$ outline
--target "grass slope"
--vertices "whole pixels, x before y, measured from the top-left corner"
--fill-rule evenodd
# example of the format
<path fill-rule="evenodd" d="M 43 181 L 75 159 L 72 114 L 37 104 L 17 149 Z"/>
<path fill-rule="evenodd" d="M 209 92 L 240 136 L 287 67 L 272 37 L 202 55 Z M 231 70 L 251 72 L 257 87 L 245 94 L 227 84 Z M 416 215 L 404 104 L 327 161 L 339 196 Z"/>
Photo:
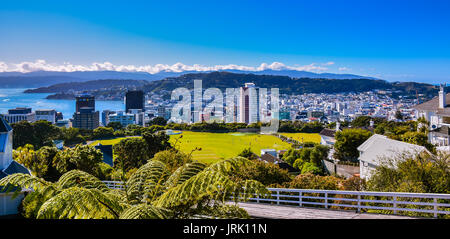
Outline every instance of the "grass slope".
<path fill-rule="evenodd" d="M 177 142 L 177 147 L 185 153 L 189 153 L 196 147 L 200 147 L 202 151 L 194 151 L 193 156 L 194 160 L 206 163 L 212 163 L 220 160 L 237 156 L 243 149 L 250 147 L 255 154 L 260 155 L 261 149 L 272 149 L 281 150 L 290 148 L 290 144 L 284 142 L 275 136 L 250 133 L 217 133 L 195 132 L 185 131 L 181 134 L 183 137 Z M 172 135 L 170 137 L 170 141 L 173 145 L 180 136 L 180 135 Z"/>
<path fill-rule="evenodd" d="M 321 139 L 320 135 L 316 133 L 280 133 L 280 134 L 289 138 L 291 138 L 300 142 L 309 142 L 320 143 Z"/>

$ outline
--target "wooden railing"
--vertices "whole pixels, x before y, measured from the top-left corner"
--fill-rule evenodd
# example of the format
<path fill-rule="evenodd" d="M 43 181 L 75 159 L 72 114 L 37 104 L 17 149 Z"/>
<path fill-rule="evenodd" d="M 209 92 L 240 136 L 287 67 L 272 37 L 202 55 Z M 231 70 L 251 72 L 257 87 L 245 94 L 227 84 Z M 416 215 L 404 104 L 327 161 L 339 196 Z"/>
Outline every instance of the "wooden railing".
<path fill-rule="evenodd" d="M 294 205 L 302 207 L 314 207 L 330 209 L 339 209 L 354 210 L 358 212 L 372 212 L 388 214 L 403 215 L 410 213 L 422 214 L 436 217 L 439 215 L 450 215 L 450 194 L 413 193 L 391 192 L 355 191 L 327 190 L 303 189 L 271 188 L 267 189 L 272 193 L 269 195 L 255 195 L 248 201 L 259 203 L 267 203 L 279 205 Z M 103 181 L 110 189 L 124 189 L 124 183 L 119 181 Z"/>
<path fill-rule="evenodd" d="M 404 212 L 412 212 L 432 215 L 437 218 L 439 214 L 450 215 L 450 194 L 411 193 L 391 192 L 355 191 L 327 190 L 301 189 L 272 188 L 267 188 L 272 194 L 267 197 L 260 197 L 259 195 L 249 200 L 258 203 L 272 203 L 277 204 L 320 207 L 324 208 L 345 209 L 355 210 L 359 212 L 365 212 L 370 211 L 379 213 L 406 214 Z"/>

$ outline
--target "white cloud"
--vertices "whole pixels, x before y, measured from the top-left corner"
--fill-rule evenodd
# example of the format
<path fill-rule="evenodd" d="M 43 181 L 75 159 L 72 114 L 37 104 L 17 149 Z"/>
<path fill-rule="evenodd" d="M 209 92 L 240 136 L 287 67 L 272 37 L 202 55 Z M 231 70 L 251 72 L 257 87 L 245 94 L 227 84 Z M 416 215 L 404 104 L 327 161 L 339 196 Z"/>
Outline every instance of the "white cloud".
<path fill-rule="evenodd" d="M 339 67 L 338 70 L 341 71 L 349 71 L 350 69 L 346 67 Z"/>
<path fill-rule="evenodd" d="M 2 72 L 7 71 L 8 67 L 6 63 L 4 62 L 0 62 L 0 72 Z"/>
<path fill-rule="evenodd" d="M 280 62 L 274 62 L 270 64 L 264 63 L 256 67 L 231 64 L 225 65 L 206 66 L 197 64 L 191 65 L 186 65 L 180 62 L 172 65 L 162 64 L 137 66 L 133 65 L 115 65 L 110 62 L 102 62 L 104 63 L 95 62 L 89 65 L 75 65 L 65 61 L 63 64 L 55 64 L 47 63 L 45 60 L 39 59 L 33 62 L 27 61 L 15 64 L 8 64 L 4 62 L 0 62 L 0 72 L 19 72 L 26 73 L 36 71 L 55 71 L 62 72 L 85 71 L 109 71 L 132 72 L 146 72 L 153 74 L 165 71 L 170 72 L 197 71 L 233 70 L 252 71 L 275 70 L 288 70 L 309 71 L 318 72 L 328 70 L 326 66 L 333 65 L 335 62 L 320 63 L 322 64 L 313 63 L 302 66 L 288 66 Z"/>

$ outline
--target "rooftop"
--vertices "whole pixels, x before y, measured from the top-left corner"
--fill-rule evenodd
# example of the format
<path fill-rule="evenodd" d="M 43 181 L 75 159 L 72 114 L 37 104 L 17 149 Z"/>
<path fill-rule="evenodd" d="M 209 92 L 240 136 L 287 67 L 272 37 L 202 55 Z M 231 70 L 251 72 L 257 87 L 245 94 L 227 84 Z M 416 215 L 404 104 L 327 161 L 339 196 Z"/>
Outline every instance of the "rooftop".
<path fill-rule="evenodd" d="M 397 155 L 395 154 L 410 153 L 419 153 L 424 151 L 429 152 L 425 147 L 396 140 L 390 139 L 386 136 L 375 134 L 362 144 L 357 148 L 361 153 L 359 160 L 372 163 L 373 164 L 378 164 L 380 159 Z"/>
<path fill-rule="evenodd" d="M 11 126 L 3 119 L 4 118 L 0 116 L 0 133 L 8 132 L 12 130 Z"/>
<path fill-rule="evenodd" d="M 446 106 L 444 109 L 440 109 L 439 106 L 439 97 L 437 96 L 430 100 L 421 104 L 414 106 L 414 110 L 415 109 L 422 111 L 435 111 L 439 114 L 450 115 L 450 106 L 449 108 L 450 102 L 450 93 L 447 93 L 445 99 L 446 97 Z"/>

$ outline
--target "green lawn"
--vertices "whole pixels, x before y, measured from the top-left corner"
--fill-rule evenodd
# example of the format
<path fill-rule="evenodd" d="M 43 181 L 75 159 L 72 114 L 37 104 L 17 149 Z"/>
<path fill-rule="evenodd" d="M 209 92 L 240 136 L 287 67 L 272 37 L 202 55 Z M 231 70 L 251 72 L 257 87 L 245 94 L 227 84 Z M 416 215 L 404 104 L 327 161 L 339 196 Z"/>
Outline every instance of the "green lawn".
<path fill-rule="evenodd" d="M 95 146 L 99 143 L 103 145 L 113 145 L 119 143 L 122 139 L 126 139 L 128 137 L 119 137 L 119 138 L 103 140 L 98 140 L 94 141 L 88 145 Z"/>
<path fill-rule="evenodd" d="M 206 163 L 212 163 L 224 159 L 235 157 L 244 149 L 250 147 L 255 154 L 260 155 L 261 149 L 277 149 L 275 150 L 289 149 L 291 146 L 287 143 L 272 135 L 264 135 L 252 133 L 240 133 L 236 132 L 230 133 L 219 133 L 197 132 L 183 131 L 182 134 L 174 135 L 170 135 L 170 141 L 173 145 L 178 138 L 182 135 L 184 136 L 178 141 L 177 146 L 180 150 L 186 153 L 190 153 L 195 147 L 201 147 L 202 151 L 194 151 L 193 156 L 194 160 Z M 114 138 L 116 139 L 101 140 L 93 141 L 90 145 L 94 146 L 100 143 L 103 145 L 114 145 L 126 137 Z M 315 139 L 318 134 L 303 134 Z M 318 137 L 318 142 L 320 141 L 320 137 Z"/>
<path fill-rule="evenodd" d="M 300 142 L 309 142 L 320 143 L 321 139 L 320 135 L 316 133 L 280 133 L 280 134 L 289 138 L 291 138 Z"/>
<path fill-rule="evenodd" d="M 243 149 L 250 147 L 255 154 L 260 155 L 260 149 L 272 149 L 281 150 L 290 148 L 290 144 L 284 142 L 275 136 L 250 133 L 217 133 L 195 132 L 185 131 L 179 135 L 170 135 L 170 141 L 173 145 L 178 137 L 183 136 L 178 142 L 177 147 L 184 152 L 188 153 L 197 146 L 203 149 L 193 153 L 194 160 L 197 160 L 206 163 L 212 163 L 221 160 L 237 156 Z"/>

